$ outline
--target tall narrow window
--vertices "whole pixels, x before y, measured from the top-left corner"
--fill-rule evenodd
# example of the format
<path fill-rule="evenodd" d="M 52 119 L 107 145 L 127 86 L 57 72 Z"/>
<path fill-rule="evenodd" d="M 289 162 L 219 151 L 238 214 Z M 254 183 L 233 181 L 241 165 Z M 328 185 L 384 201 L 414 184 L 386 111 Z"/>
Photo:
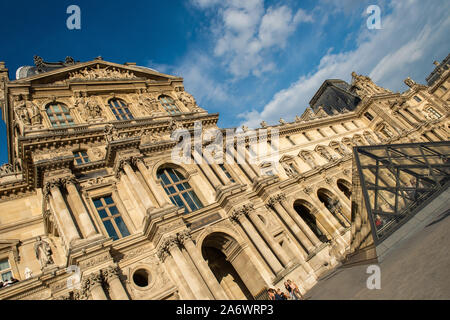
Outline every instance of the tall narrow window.
<path fill-rule="evenodd" d="M 187 179 L 179 172 L 171 168 L 166 168 L 158 170 L 157 175 L 158 179 L 161 179 L 162 184 L 165 191 L 168 195 L 173 204 L 181 208 L 185 208 L 185 213 L 189 213 L 197 210 L 203 207 L 202 203 L 200 201 L 195 193 L 191 187 Z"/>
<path fill-rule="evenodd" d="M 168 114 L 173 115 L 179 114 L 181 113 L 174 101 L 171 97 L 165 96 L 161 96 L 159 99 L 160 102 L 163 107 L 167 112 Z"/>
<path fill-rule="evenodd" d="M 89 158 L 86 151 L 85 150 L 82 150 L 74 152 L 74 156 L 75 164 L 79 165 L 84 164 L 90 162 Z"/>
<path fill-rule="evenodd" d="M 112 99 L 109 101 L 109 105 L 111 109 L 117 120 L 131 120 L 135 118 L 133 116 L 129 109 L 128 105 L 123 100 L 117 99 Z"/>
<path fill-rule="evenodd" d="M 58 103 L 54 103 L 49 105 L 46 107 L 46 112 L 49 118 L 51 124 L 53 128 L 72 126 L 75 124 L 70 112 L 64 104 Z"/>
<path fill-rule="evenodd" d="M 365 112 L 367 113 L 364 113 L 364 116 L 370 121 L 374 120 L 373 119 L 373 117 L 369 112 Z"/>
<path fill-rule="evenodd" d="M 232 183 L 236 182 L 235 181 L 224 165 L 225 164 L 219 164 L 219 165 L 222 170 Z"/>
<path fill-rule="evenodd" d="M 117 207 L 114 202 L 111 195 L 103 197 L 101 197 L 93 200 L 93 202 L 99 215 L 108 234 L 113 240 L 117 240 L 124 237 L 130 235 L 128 230 Z"/>
<path fill-rule="evenodd" d="M 0 260 L 0 267 L 1 279 L 4 283 L 5 282 L 9 280 L 13 277 L 10 265 L 8 259 L 2 259 L 4 260 Z"/>

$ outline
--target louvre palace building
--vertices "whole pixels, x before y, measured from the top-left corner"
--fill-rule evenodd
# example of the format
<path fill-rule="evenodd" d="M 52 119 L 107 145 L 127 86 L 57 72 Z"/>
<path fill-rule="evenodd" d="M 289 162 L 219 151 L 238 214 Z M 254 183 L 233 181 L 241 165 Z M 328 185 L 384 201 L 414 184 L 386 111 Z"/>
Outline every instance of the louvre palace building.
<path fill-rule="evenodd" d="M 320 277 L 342 263 L 349 252 L 352 228 L 352 161 L 354 147 L 420 142 L 449 141 L 449 103 L 450 98 L 449 57 L 436 64 L 425 85 L 406 78 L 407 91 L 395 93 L 374 83 L 369 77 L 353 73 L 351 83 L 336 79 L 326 80 L 311 99 L 309 107 L 294 119 L 282 119 L 276 124 L 261 123 L 261 127 L 253 130 L 244 127 L 231 129 L 217 128 L 219 114 L 209 113 L 197 104 L 195 98 L 184 90 L 183 78 L 169 75 L 132 63 L 116 64 L 99 57 L 87 62 L 79 62 L 68 56 L 63 62 L 47 62 L 35 55 L 34 65 L 19 68 L 13 80 L 4 62 L 0 62 L 0 105 L 3 120 L 6 124 L 8 163 L 0 167 L 0 272 L 4 286 L 0 288 L 0 299 L 45 300 L 131 300 L 264 299 L 268 288 L 283 288 L 287 279 L 294 281 L 304 293 L 314 286 Z M 270 151 L 261 155 L 254 149 L 264 143 Z M 224 137 L 219 149 L 212 141 L 218 137 Z M 174 156 L 183 153 L 183 162 Z M 189 149 L 176 149 L 181 143 Z M 206 132 L 217 132 L 212 139 Z"/>

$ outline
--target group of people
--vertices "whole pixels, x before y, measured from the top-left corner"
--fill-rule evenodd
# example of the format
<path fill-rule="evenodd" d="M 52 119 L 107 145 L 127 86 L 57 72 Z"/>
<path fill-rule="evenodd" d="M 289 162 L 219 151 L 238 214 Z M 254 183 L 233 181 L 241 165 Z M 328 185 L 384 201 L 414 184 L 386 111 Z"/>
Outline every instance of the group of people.
<path fill-rule="evenodd" d="M 277 288 L 276 290 L 272 288 L 268 289 L 268 294 L 269 300 L 303 300 L 304 298 L 299 289 L 297 285 L 292 281 L 288 279 L 284 283 L 285 288 L 288 292 L 282 292 L 280 288 Z"/>
<path fill-rule="evenodd" d="M 7 287 L 8 287 L 15 283 L 19 282 L 20 281 L 14 278 L 12 276 L 9 280 L 5 281 L 4 282 L 0 280 L 0 288 Z"/>

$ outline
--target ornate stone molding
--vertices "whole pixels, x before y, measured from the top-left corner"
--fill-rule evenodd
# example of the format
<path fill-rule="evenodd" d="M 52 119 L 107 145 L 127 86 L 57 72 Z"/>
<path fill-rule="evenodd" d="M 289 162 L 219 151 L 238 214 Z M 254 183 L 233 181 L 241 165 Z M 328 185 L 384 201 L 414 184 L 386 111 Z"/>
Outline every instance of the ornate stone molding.
<path fill-rule="evenodd" d="M 104 280 L 107 282 L 115 278 L 118 278 L 120 275 L 120 268 L 117 266 L 110 266 L 105 269 L 102 269 L 101 272 L 102 275 Z"/>

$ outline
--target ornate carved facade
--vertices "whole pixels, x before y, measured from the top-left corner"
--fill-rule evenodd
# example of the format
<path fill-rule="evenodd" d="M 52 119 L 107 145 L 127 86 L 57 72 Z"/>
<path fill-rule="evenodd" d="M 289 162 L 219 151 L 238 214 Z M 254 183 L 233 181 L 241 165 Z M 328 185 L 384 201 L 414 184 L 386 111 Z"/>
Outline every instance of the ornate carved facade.
<path fill-rule="evenodd" d="M 271 156 L 258 157 L 256 163 L 248 160 L 255 140 L 243 138 L 243 160 L 220 163 L 212 162 L 181 164 L 173 160 L 172 151 L 177 144 L 172 135 L 174 130 L 183 128 L 191 131 L 200 123 L 203 130 L 217 128 L 218 114 L 207 113 L 184 88 L 182 79 L 129 63 L 117 64 L 105 61 L 100 57 L 82 64 L 68 57 L 64 63 L 47 63 L 36 56 L 36 67 L 23 67 L 18 70 L 19 79 L 11 81 L 4 63 L 0 63 L 0 105 L 7 128 L 9 163 L 0 167 L 0 256 L 3 281 L 12 277 L 20 281 L 0 289 L 0 299 L 257 299 L 269 287 L 280 287 L 287 278 L 296 282 L 303 293 L 314 285 L 320 275 L 337 265 L 348 252 L 350 239 L 352 146 L 412 142 L 448 140 L 450 85 L 448 68 L 444 69 L 430 86 L 420 85 L 408 78 L 405 82 L 410 88 L 402 93 L 395 93 L 374 84 L 369 77 L 353 74 L 352 84 L 328 79 L 313 98 L 308 109 L 292 122 L 281 119 L 277 125 L 261 124 L 269 141 L 278 137 L 279 156 L 275 164 Z M 232 148 L 240 148 L 236 136 Z M 220 158 L 221 150 L 211 157 Z"/>

